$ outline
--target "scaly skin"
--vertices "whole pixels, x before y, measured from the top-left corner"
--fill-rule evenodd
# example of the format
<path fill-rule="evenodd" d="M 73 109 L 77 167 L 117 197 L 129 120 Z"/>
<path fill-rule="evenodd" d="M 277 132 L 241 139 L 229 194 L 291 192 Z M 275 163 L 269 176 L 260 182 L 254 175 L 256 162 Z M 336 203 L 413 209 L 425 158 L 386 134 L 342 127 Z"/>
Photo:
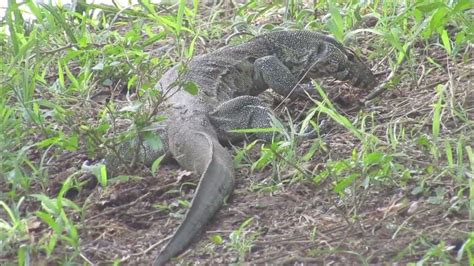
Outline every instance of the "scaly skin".
<path fill-rule="evenodd" d="M 279 94 L 286 96 L 295 88 L 300 90 L 299 81 L 306 82 L 313 78 L 330 76 L 368 90 L 375 86 L 375 79 L 370 69 L 340 43 L 325 35 L 306 31 L 285 31 L 265 34 L 240 45 L 224 47 L 214 52 L 193 58 L 187 66 L 186 71 L 179 75 L 177 66 L 165 73 L 157 85 L 157 89 L 170 92 L 171 96 L 166 101 L 168 118 L 165 132 L 161 134 L 165 139 L 172 155 L 183 168 L 196 172 L 201 178 L 191 205 L 182 223 L 155 260 L 154 265 L 163 265 L 171 258 L 181 253 L 208 222 L 222 205 L 225 198 L 233 191 L 234 175 L 232 157 L 219 141 L 235 141 L 244 137 L 228 131 L 234 129 L 271 127 L 271 111 L 262 104 L 256 96 L 270 87 Z M 143 161 L 149 163 L 167 150 L 154 151 L 145 146 L 138 157 Z M 194 96 L 183 90 L 181 85 L 187 82 L 194 82 L 199 88 L 198 95 Z M 272 139 L 268 134 L 257 134 L 256 138 Z"/>

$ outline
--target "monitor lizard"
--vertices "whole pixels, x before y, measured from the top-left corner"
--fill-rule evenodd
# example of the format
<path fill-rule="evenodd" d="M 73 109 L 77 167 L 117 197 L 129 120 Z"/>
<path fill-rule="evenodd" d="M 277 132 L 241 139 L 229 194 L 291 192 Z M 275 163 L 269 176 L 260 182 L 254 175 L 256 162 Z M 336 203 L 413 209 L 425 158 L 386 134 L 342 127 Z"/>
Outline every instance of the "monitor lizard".
<path fill-rule="evenodd" d="M 176 66 L 167 71 L 157 83 L 156 88 L 171 95 L 165 100 L 167 117 L 165 129 L 159 132 L 165 144 L 160 150 L 154 150 L 145 145 L 140 146 L 139 157 L 142 162 L 149 165 L 157 158 L 165 153 L 170 153 L 183 168 L 194 172 L 201 176 L 193 199 L 184 219 L 170 240 L 164 247 L 154 261 L 154 265 L 163 265 L 170 259 L 182 252 L 219 209 L 234 188 L 234 171 L 232 155 L 220 144 L 224 141 L 236 141 L 243 138 L 243 134 L 232 133 L 233 129 L 258 128 L 271 128 L 272 112 L 256 96 L 269 88 L 286 97 L 296 88 L 296 94 L 302 94 L 306 88 L 299 86 L 315 78 L 330 76 L 360 88 L 371 89 L 376 85 L 375 77 L 367 65 L 363 62 L 350 50 L 330 36 L 315 32 L 301 30 L 269 32 L 238 45 L 226 46 L 210 53 L 194 57 L 183 72 Z M 197 95 L 192 95 L 182 88 L 187 81 L 197 85 L 199 89 Z M 109 156 L 105 161 L 109 169 L 117 166 L 113 157 Z M 126 158 L 131 158 L 126 154 L 133 154 L 131 144 L 122 146 Z M 255 138 L 272 139 L 271 133 L 256 133 Z"/>

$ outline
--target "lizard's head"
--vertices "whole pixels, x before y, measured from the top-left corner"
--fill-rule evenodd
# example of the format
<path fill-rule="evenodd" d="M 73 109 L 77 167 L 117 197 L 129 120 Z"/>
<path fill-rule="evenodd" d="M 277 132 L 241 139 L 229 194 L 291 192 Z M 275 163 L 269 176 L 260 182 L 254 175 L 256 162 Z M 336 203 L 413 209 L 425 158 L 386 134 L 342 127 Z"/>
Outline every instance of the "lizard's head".
<path fill-rule="evenodd" d="M 305 67 L 308 71 L 306 77 L 311 78 L 317 78 L 327 76 L 331 76 L 338 80 L 346 82 L 356 87 L 368 90 L 373 89 L 377 84 L 376 80 L 374 75 L 366 63 L 365 63 L 351 50 L 341 45 L 336 45 L 333 43 L 325 43 L 326 45 L 321 49 L 311 54 L 309 58 L 305 61 L 310 65 Z"/>
<path fill-rule="evenodd" d="M 373 89 L 377 84 L 376 78 L 373 73 L 369 67 L 367 63 L 363 63 L 361 59 L 351 50 L 346 48 L 346 54 L 347 58 L 346 69 L 347 73 L 345 78 L 340 80 L 345 80 L 352 85 L 359 88 L 366 89 Z"/>
<path fill-rule="evenodd" d="M 375 77 L 367 64 L 363 62 L 353 51 L 340 45 L 336 45 L 332 43 L 326 43 L 323 49 L 317 50 L 311 54 L 307 61 L 308 65 L 304 68 L 309 69 L 306 77 L 313 78 L 317 78 L 327 76 L 332 76 L 338 80 L 347 82 L 356 87 L 364 89 L 373 89 L 376 85 L 376 81 Z"/>

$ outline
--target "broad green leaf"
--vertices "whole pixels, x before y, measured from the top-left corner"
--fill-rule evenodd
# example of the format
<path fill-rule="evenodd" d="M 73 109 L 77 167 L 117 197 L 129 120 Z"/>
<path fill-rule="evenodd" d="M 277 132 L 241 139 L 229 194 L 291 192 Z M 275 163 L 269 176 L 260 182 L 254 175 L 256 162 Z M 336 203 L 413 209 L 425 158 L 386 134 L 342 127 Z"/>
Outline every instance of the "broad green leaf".
<path fill-rule="evenodd" d="M 459 0 L 457 4 L 454 7 L 452 11 L 456 13 L 459 12 L 469 9 L 470 9 L 474 8 L 474 2 L 471 0 Z"/>
<path fill-rule="evenodd" d="M 166 37 L 167 35 L 165 31 L 163 31 L 159 33 L 152 36 L 144 41 L 142 47 L 143 48 L 156 42 L 157 41 L 162 39 Z"/>
<path fill-rule="evenodd" d="M 434 13 L 431 19 L 429 27 L 430 27 L 432 31 L 436 31 L 439 28 L 444 26 L 445 22 L 445 18 L 449 11 L 447 8 L 440 8 Z"/>
<path fill-rule="evenodd" d="M 157 171 L 160 165 L 162 160 L 165 158 L 166 154 L 163 154 L 163 155 L 156 159 L 153 163 L 151 167 L 152 174 L 155 175 L 156 175 L 156 171 Z"/>
<path fill-rule="evenodd" d="M 11 208 L 3 201 L 0 201 L 0 204 L 7 213 L 13 223 L 18 223 L 18 220 L 17 220 L 15 215 Z"/>
<path fill-rule="evenodd" d="M 52 199 L 45 195 L 41 194 L 32 194 L 34 195 L 30 195 L 40 201 L 43 209 L 45 209 L 48 213 L 57 214 L 59 211 L 56 201 L 57 200 Z"/>
<path fill-rule="evenodd" d="M 241 226 L 240 225 L 239 230 L 241 230 L 245 228 L 250 225 L 253 221 L 253 217 L 252 217 L 250 218 L 249 218 L 243 222 Z"/>
<path fill-rule="evenodd" d="M 221 236 L 216 234 L 217 235 L 212 235 L 210 238 L 210 239 L 213 243 L 217 245 L 221 245 L 223 242 L 223 240 Z"/>
<path fill-rule="evenodd" d="M 337 193 L 342 193 L 344 190 L 346 188 L 352 184 L 355 180 L 356 178 L 360 176 L 360 174 L 358 173 L 353 173 L 345 178 L 341 181 L 336 184 L 333 190 Z"/>
<path fill-rule="evenodd" d="M 65 84 L 64 73 L 63 71 L 61 62 L 58 61 L 58 78 L 59 84 L 61 87 L 61 89 L 64 89 L 65 88 Z"/>
<path fill-rule="evenodd" d="M 77 212 L 80 212 L 81 210 L 81 209 L 76 203 L 72 201 L 67 198 L 64 198 L 63 196 L 62 201 L 62 205 L 66 207 L 70 208 Z"/>
<path fill-rule="evenodd" d="M 177 23 L 176 32 L 179 37 L 179 35 L 182 29 L 183 21 L 184 11 L 186 7 L 186 0 L 179 0 L 178 13 L 177 11 L 176 21 Z"/>
<path fill-rule="evenodd" d="M 154 9 L 154 8 L 150 1 L 148 0 L 139 0 L 138 3 L 148 11 L 152 16 L 157 17 L 158 15 Z"/>
<path fill-rule="evenodd" d="M 439 1 L 438 2 L 425 4 L 421 4 L 416 6 L 416 10 L 417 9 L 425 13 L 428 13 L 432 11 L 441 7 L 446 7 L 446 6 L 443 2 Z"/>
<path fill-rule="evenodd" d="M 53 229 L 57 234 L 61 234 L 62 229 L 60 226 L 53 218 L 50 214 L 42 211 L 38 211 L 35 213 L 38 218 L 39 218 Z"/>
<path fill-rule="evenodd" d="M 450 39 L 446 30 L 443 30 L 441 34 L 441 38 L 443 43 L 443 45 L 449 56 L 450 55 L 452 54 L 452 51 Z"/>
<path fill-rule="evenodd" d="M 108 182 L 106 165 L 102 164 L 103 163 L 99 163 L 87 167 L 88 171 L 90 171 L 96 177 L 98 181 L 102 186 L 102 187 L 106 187 Z"/>
<path fill-rule="evenodd" d="M 28 252 L 29 248 L 25 245 L 21 245 L 18 249 L 17 253 L 18 261 L 18 265 L 29 265 Z"/>
<path fill-rule="evenodd" d="M 54 6 L 45 4 L 41 4 L 41 6 L 49 12 L 54 18 L 59 26 L 63 28 L 65 32 L 69 39 L 69 41 L 73 43 L 73 44 L 77 44 L 78 42 L 76 38 L 76 33 L 73 32 L 72 28 L 69 23 L 68 24 L 64 15 L 66 13 L 58 12 L 58 8 Z"/>
<path fill-rule="evenodd" d="M 435 89 L 436 89 L 437 93 L 438 101 L 434 104 L 434 108 L 432 126 L 432 131 L 433 137 L 435 140 L 439 137 L 440 133 L 441 123 L 442 110 L 444 106 L 443 102 L 444 100 L 443 94 L 445 89 L 444 85 L 440 84 L 438 84 Z"/>
<path fill-rule="evenodd" d="M 156 17 L 157 22 L 165 26 L 173 32 L 176 32 L 176 29 L 179 28 L 181 29 L 178 25 L 174 20 L 175 20 L 175 18 L 170 16 L 160 16 Z"/>
<path fill-rule="evenodd" d="M 199 89 L 196 83 L 189 81 L 190 82 L 186 82 L 183 86 L 184 90 L 191 94 L 192 95 L 197 95 L 199 90 Z"/>
<path fill-rule="evenodd" d="M 73 86 L 73 88 L 77 89 L 81 89 L 80 81 L 76 78 L 74 74 L 72 73 L 67 65 L 68 64 L 64 64 L 64 68 L 67 76 L 71 82 Z"/>
<path fill-rule="evenodd" d="M 382 162 L 385 155 L 384 153 L 380 152 L 374 152 L 369 154 L 364 157 L 364 165 L 367 166 L 378 164 Z"/>
<path fill-rule="evenodd" d="M 331 15 L 331 19 L 328 23 L 328 27 L 336 39 L 340 41 L 343 41 L 344 37 L 344 25 L 342 17 L 340 13 L 340 8 L 336 7 L 335 5 L 331 4 L 329 8 L 329 11 Z"/>
<path fill-rule="evenodd" d="M 101 187 L 106 187 L 107 185 L 107 172 L 106 167 L 105 165 L 101 165 L 99 169 L 100 170 L 99 181 L 99 183 L 103 186 Z"/>
<path fill-rule="evenodd" d="M 161 137 L 157 134 L 153 132 L 146 132 L 146 133 L 144 136 L 144 142 L 145 146 L 149 147 L 154 150 L 156 151 L 164 149 L 163 148 L 163 142 Z"/>
<path fill-rule="evenodd" d="M 31 11 L 35 16 L 39 24 L 42 24 L 43 20 L 43 14 L 41 10 L 35 3 L 36 2 L 32 0 L 28 0 L 24 2 L 28 5 L 28 6 Z"/>

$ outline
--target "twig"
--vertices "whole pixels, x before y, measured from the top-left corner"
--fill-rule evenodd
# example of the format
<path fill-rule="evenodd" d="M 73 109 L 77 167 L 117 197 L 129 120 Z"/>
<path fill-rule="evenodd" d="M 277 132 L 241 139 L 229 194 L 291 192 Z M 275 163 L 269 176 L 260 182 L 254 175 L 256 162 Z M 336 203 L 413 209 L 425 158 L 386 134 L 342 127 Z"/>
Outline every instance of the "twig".
<path fill-rule="evenodd" d="M 132 202 L 128 203 L 124 205 L 118 206 L 108 211 L 99 213 L 84 220 L 84 223 L 93 219 L 97 218 L 101 216 L 107 215 L 116 211 L 119 210 L 126 208 L 134 204 L 144 198 L 149 196 L 150 194 L 150 192 L 147 193 L 141 196 Z"/>
<path fill-rule="evenodd" d="M 305 264 L 312 263 L 322 263 L 322 262 L 321 258 L 306 257 L 302 257 L 297 255 L 292 255 L 294 256 L 288 257 L 277 263 L 281 265 L 294 264 L 298 262 Z"/>
<path fill-rule="evenodd" d="M 40 54 L 46 55 L 50 54 L 54 54 L 63 50 L 69 49 L 75 47 L 76 47 L 76 45 L 71 43 L 70 44 L 60 47 L 59 48 L 47 51 L 40 52 L 42 53 Z M 35 56 L 37 55 L 36 53 Z"/>
<path fill-rule="evenodd" d="M 277 151 L 272 148 L 270 149 L 272 152 L 272 153 L 280 159 L 284 161 L 289 165 L 293 167 L 295 169 L 302 174 L 303 174 L 306 179 L 310 179 L 311 177 L 311 173 L 307 170 L 301 168 L 297 165 L 295 163 L 291 162 L 278 153 Z"/>
<path fill-rule="evenodd" d="M 228 45 L 231 39 L 237 36 L 245 35 L 249 35 L 254 36 L 254 34 L 247 32 L 237 32 L 239 31 L 235 32 L 231 34 L 226 38 L 224 42 L 226 46 L 227 45 Z"/>
<path fill-rule="evenodd" d="M 285 254 L 280 251 L 269 254 L 266 254 L 264 258 L 251 261 L 248 262 L 249 265 L 254 265 L 265 264 L 268 262 L 274 262 L 278 259 L 287 255 L 288 254 Z"/>
<path fill-rule="evenodd" d="M 350 112 L 358 110 L 363 107 L 368 107 L 371 102 L 369 101 L 379 96 L 386 91 L 389 87 L 389 83 L 390 81 L 394 76 L 398 68 L 394 68 L 390 73 L 382 84 L 372 91 L 371 93 L 361 100 L 357 102 L 356 106 L 355 106 L 344 111 L 349 112 Z"/>
<path fill-rule="evenodd" d="M 81 258 L 85 260 L 85 261 L 91 265 L 94 265 L 94 263 L 92 263 L 81 251 L 79 254 Z"/>
<path fill-rule="evenodd" d="M 367 102 L 377 97 L 387 90 L 389 86 L 388 85 L 391 80 L 394 76 L 396 72 L 398 69 L 396 68 L 392 70 L 385 80 L 378 88 L 373 91 L 363 99 L 363 103 L 367 106 Z"/>
<path fill-rule="evenodd" d="M 153 244 L 149 247 L 143 251 L 136 253 L 131 254 L 130 256 L 141 256 L 147 253 L 156 247 L 162 244 L 166 241 L 170 239 L 173 236 L 171 235 Z"/>

